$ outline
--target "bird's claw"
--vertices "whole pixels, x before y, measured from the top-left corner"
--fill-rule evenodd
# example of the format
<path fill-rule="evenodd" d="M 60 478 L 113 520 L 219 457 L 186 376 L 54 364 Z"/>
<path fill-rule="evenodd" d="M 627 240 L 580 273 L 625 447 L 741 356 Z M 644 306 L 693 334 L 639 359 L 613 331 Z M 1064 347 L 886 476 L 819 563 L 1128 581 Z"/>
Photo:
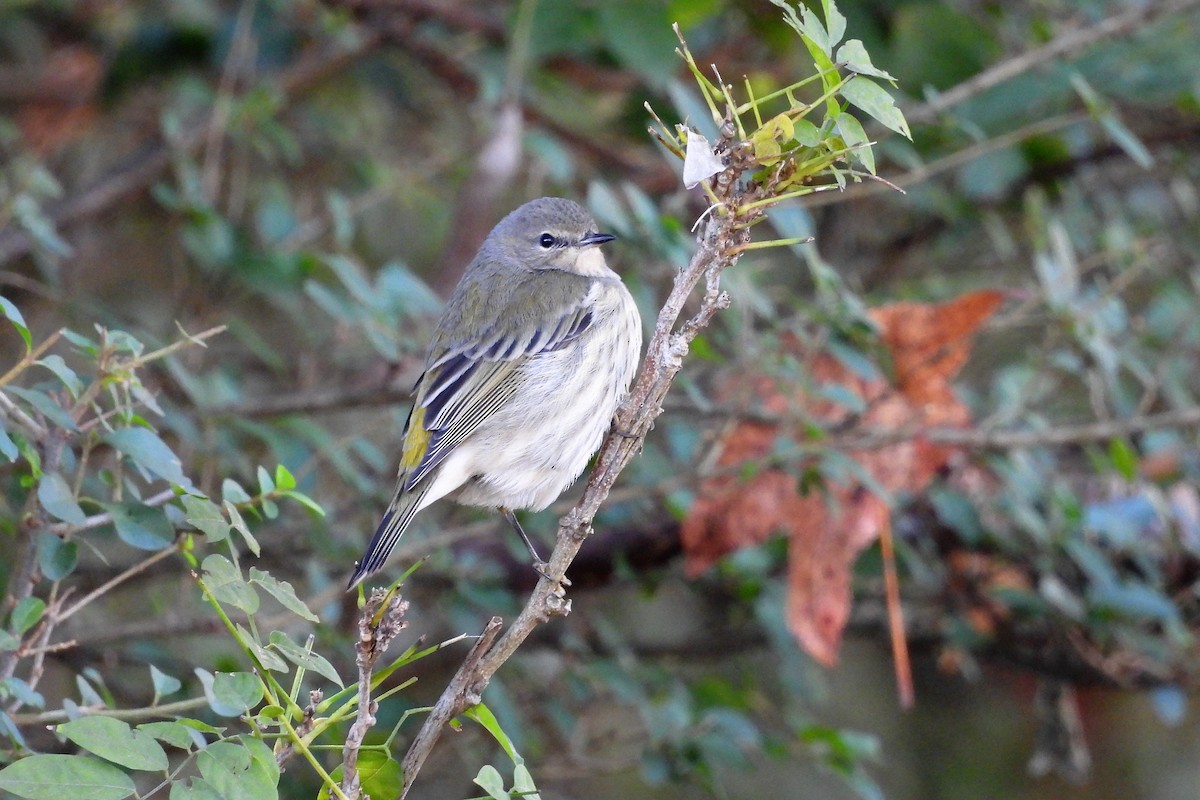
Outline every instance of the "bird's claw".
<path fill-rule="evenodd" d="M 563 587 L 567 587 L 571 586 L 571 581 L 565 575 L 557 579 L 550 574 L 548 563 L 539 559 L 534 561 L 532 565 L 534 570 L 543 578 L 559 585 Z"/>

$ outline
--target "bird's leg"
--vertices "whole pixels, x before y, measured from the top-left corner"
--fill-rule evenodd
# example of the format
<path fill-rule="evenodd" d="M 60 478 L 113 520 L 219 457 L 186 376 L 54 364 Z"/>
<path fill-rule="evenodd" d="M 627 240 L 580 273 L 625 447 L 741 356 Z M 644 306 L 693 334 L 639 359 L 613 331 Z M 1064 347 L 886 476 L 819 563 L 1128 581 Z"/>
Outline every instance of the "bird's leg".
<path fill-rule="evenodd" d="M 549 580 L 553 580 L 548 573 L 548 563 L 541 558 L 530 539 L 519 522 L 513 510 L 501 506 L 500 510 L 510 525 L 518 534 L 524 543 L 533 559 L 533 568 L 540 575 Z M 565 586 L 571 585 L 565 576 L 559 582 Z"/>

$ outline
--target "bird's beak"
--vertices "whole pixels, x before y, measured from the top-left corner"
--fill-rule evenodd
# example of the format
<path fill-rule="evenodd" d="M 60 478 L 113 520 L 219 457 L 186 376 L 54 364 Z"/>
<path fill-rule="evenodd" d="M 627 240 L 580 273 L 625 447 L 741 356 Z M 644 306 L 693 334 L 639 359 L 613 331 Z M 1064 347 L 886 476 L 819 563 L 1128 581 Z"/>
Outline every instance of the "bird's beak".
<path fill-rule="evenodd" d="M 591 232 L 582 237 L 578 242 L 579 246 L 601 245 L 616 239 L 615 234 Z"/>

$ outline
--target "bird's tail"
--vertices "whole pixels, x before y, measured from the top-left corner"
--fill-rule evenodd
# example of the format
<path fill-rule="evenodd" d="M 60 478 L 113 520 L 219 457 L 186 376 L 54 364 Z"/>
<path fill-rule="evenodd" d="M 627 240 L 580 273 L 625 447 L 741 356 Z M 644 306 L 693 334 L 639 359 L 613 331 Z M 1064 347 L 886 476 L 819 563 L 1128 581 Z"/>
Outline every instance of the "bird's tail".
<path fill-rule="evenodd" d="M 382 567 L 417 512 L 423 507 L 422 502 L 427 492 L 428 482 L 424 486 L 405 492 L 398 488 L 363 555 L 356 564 L 355 570 L 346 589 L 351 590 L 370 575 Z"/>

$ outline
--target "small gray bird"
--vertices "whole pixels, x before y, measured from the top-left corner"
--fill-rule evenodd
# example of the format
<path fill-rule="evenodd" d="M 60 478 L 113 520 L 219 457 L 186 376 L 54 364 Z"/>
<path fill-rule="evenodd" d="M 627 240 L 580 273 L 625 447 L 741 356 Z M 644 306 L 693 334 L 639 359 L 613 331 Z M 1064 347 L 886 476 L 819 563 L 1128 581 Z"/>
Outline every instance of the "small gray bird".
<path fill-rule="evenodd" d="M 413 405 L 404 432 L 398 484 L 385 513 L 351 579 L 350 589 L 381 568 L 417 512 L 444 497 L 466 505 L 498 508 L 524 540 L 540 572 L 545 567 L 517 521 L 513 509 L 543 510 L 577 479 L 600 444 L 633 377 L 641 350 L 641 322 L 635 303 L 618 275 L 609 268 L 599 247 L 616 237 L 599 231 L 591 215 L 577 203 L 561 198 L 540 198 L 517 208 L 490 232 L 450 298 L 428 350 L 424 370 L 415 387 Z"/>

